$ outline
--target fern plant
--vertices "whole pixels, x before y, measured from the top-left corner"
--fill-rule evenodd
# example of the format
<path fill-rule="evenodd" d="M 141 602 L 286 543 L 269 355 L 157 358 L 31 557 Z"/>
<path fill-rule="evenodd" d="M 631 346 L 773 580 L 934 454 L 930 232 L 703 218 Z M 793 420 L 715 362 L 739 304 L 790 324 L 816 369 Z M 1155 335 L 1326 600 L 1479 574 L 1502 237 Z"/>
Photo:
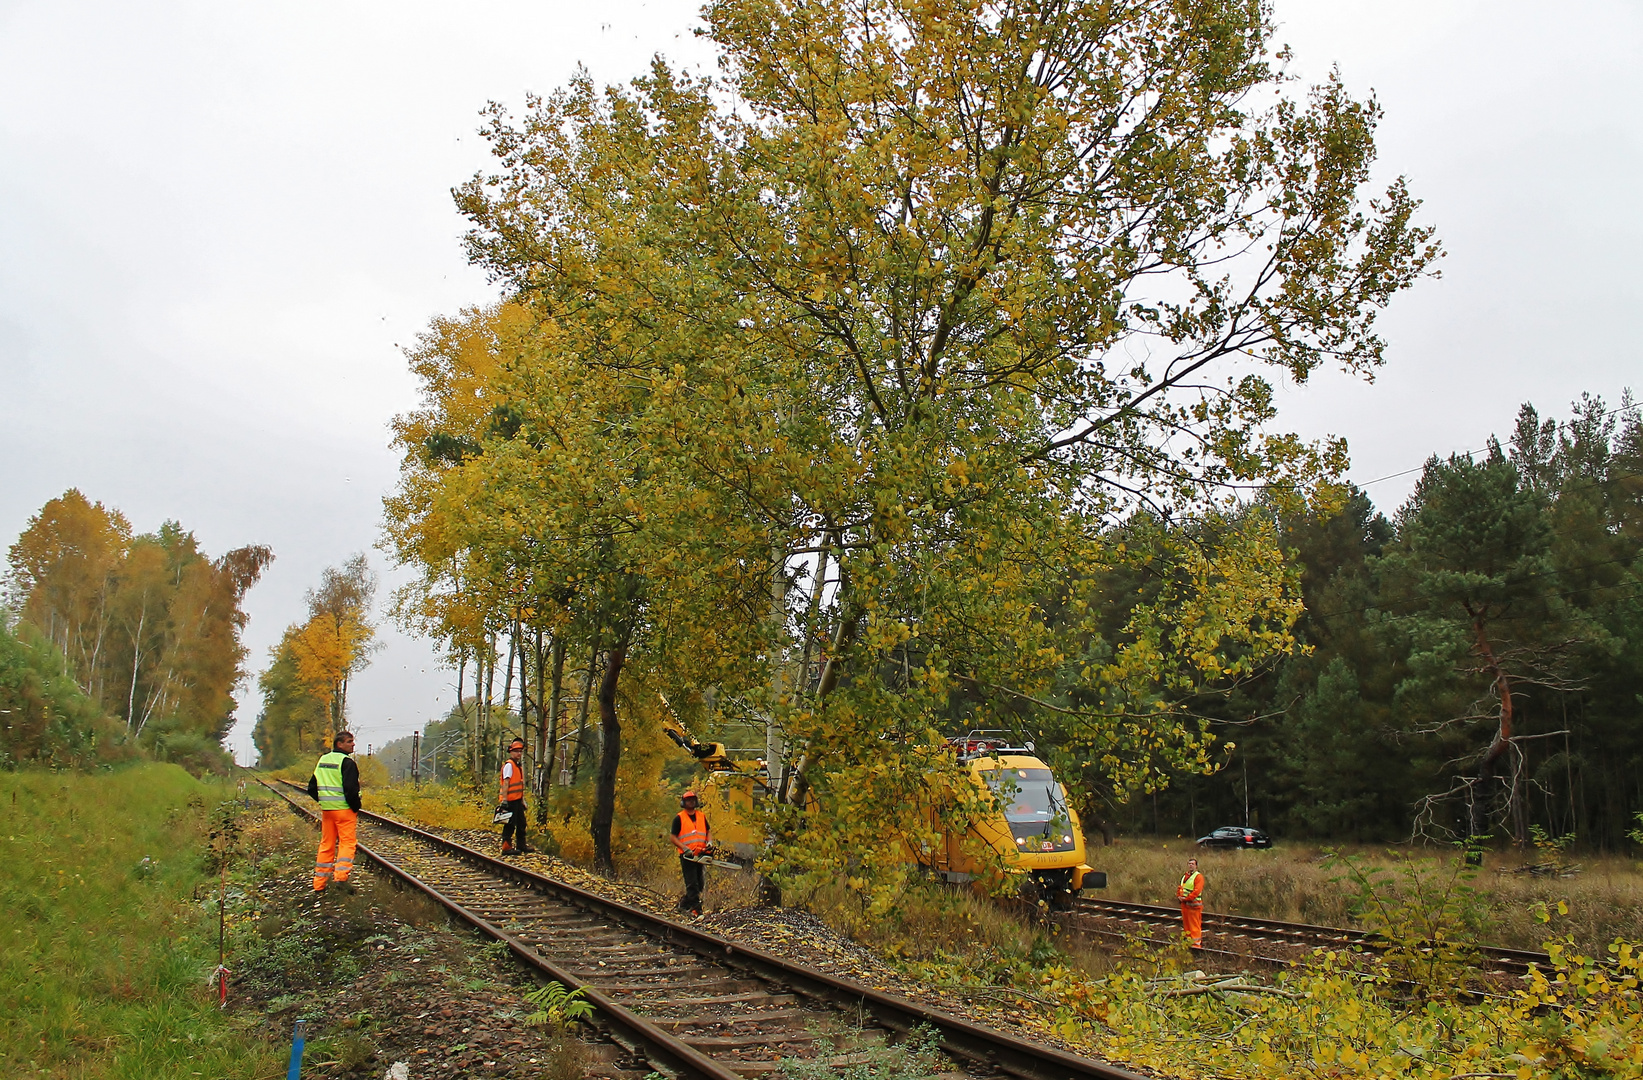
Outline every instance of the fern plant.
<path fill-rule="evenodd" d="M 586 1000 L 585 992 L 581 988 L 569 989 L 557 981 L 550 981 L 542 987 L 526 995 L 526 999 L 537 1007 L 537 1011 L 527 1016 L 526 1022 L 533 1025 L 545 1025 L 551 1028 L 556 1035 L 563 1035 L 571 1023 L 589 1017 L 594 1010 L 592 1003 Z"/>

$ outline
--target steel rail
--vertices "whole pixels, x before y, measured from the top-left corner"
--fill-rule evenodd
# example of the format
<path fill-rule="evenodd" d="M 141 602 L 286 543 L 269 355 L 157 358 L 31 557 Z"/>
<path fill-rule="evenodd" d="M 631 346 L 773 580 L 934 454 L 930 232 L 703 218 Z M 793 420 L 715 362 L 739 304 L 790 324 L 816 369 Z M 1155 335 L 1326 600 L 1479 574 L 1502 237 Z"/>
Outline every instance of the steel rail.
<path fill-rule="evenodd" d="M 1329 945 L 1335 943 L 1358 946 L 1377 951 L 1386 947 L 1386 940 L 1373 932 L 1226 914 L 1204 913 L 1205 932 L 1217 929 L 1229 931 L 1233 934 L 1295 944 Z M 1154 923 L 1175 923 L 1180 919 L 1179 908 L 1085 897 L 1079 900 L 1071 914 L 1137 920 Z M 1520 973 L 1526 972 L 1530 963 L 1549 968 L 1551 961 L 1547 953 L 1480 945 L 1470 949 L 1482 959 L 1498 969 Z"/>
<path fill-rule="evenodd" d="M 638 1047 L 650 1063 L 680 1076 L 699 1077 L 703 1080 L 746 1080 L 740 1074 L 730 1070 L 654 1024 L 639 1017 L 598 990 L 560 969 L 524 942 L 470 910 L 361 842 L 355 849 L 395 879 L 423 893 L 489 937 L 505 944 L 516 958 L 540 974 L 571 989 L 579 989 L 604 1022 Z M 259 778 L 260 782 L 281 798 L 295 811 L 311 821 L 315 818 L 310 810 Z"/>
<path fill-rule="evenodd" d="M 845 1006 L 894 1031 L 906 1032 L 925 1024 L 936 1029 L 941 1038 L 940 1047 L 953 1056 L 991 1066 L 1026 1080 L 1148 1080 L 1139 1073 L 1032 1042 L 852 980 L 811 969 L 757 948 L 714 935 L 492 857 L 467 846 L 383 815 L 361 810 L 360 814 L 386 827 L 406 833 L 477 866 L 494 876 L 510 879 L 584 909 L 603 919 L 616 922 L 810 996 Z M 521 941 L 510 949 L 533 966 L 547 963 Z M 468 912 L 462 917 L 502 940 L 504 933 Z M 430 888 L 397 867 L 390 871 L 430 893 Z M 551 976 L 567 986 L 580 985 L 579 981 L 560 974 Z M 684 1050 L 719 1069 L 714 1062 L 681 1043 Z M 652 1029 L 648 1022 L 621 1009 L 632 1022 Z M 457 906 L 447 899 L 440 899 L 448 907 Z M 595 990 L 585 987 L 591 1001 Z"/>

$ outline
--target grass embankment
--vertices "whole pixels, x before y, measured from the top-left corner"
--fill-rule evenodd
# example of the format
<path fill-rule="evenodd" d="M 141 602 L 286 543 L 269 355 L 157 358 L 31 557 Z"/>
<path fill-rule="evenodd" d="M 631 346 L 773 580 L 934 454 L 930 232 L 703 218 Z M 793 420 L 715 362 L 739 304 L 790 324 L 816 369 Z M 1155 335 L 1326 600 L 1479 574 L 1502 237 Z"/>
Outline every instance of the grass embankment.
<path fill-rule="evenodd" d="M 1325 847 L 1280 843 L 1269 850 L 1201 851 L 1188 839 L 1160 842 L 1137 840 L 1088 849 L 1091 863 L 1109 874 L 1109 888 L 1089 895 L 1121 901 L 1171 905 L 1187 858 L 1196 857 L 1207 880 L 1206 904 L 1209 911 L 1337 926 L 1361 926 L 1354 912 L 1355 891 L 1339 866 L 1328 862 Z M 1566 901 L 1570 915 L 1559 924 L 1582 948 L 1601 952 L 1615 936 L 1643 941 L 1643 870 L 1636 861 L 1617 856 L 1573 857 L 1583 868 L 1569 877 L 1547 877 L 1511 872 L 1528 862 L 1540 862 L 1540 855 L 1487 852 L 1482 869 L 1471 882 L 1480 902 L 1480 941 L 1504 947 L 1539 950 L 1549 933 L 1533 914 L 1538 906 Z M 1409 859 L 1450 865 L 1459 854 L 1447 848 L 1389 849 L 1385 847 L 1344 845 L 1337 850 L 1371 868 L 1380 867 L 1395 875 Z"/>
<path fill-rule="evenodd" d="M 9 915 L 0 935 L 0 1075 L 147 1080 L 159 1077 L 249 1078 L 279 1073 L 283 1051 L 217 1010 L 205 983 L 216 962 L 216 917 L 192 897 L 207 881 L 202 860 L 211 809 L 234 793 L 228 787 L 199 782 L 175 765 L 149 764 L 110 773 L 0 773 L 0 834 L 6 845 L 0 864 L 0 909 Z"/>

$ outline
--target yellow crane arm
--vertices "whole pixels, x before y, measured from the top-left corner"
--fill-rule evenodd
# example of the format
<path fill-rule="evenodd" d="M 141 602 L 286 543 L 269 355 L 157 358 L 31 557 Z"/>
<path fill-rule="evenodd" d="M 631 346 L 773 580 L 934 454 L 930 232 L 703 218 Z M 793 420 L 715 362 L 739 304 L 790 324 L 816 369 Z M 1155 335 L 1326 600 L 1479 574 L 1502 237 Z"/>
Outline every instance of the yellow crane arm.
<path fill-rule="evenodd" d="M 738 766 L 727 757 L 723 743 L 704 743 L 693 737 L 678 721 L 664 695 L 662 701 L 668 705 L 669 712 L 663 716 L 663 729 L 670 739 L 710 770 L 734 770 Z"/>

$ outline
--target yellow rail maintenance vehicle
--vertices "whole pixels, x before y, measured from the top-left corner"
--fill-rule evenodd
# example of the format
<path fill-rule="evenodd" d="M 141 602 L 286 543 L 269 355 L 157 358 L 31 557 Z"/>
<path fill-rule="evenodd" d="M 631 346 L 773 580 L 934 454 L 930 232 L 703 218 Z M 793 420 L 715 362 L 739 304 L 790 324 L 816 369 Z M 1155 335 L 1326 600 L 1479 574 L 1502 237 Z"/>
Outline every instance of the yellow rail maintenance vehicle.
<path fill-rule="evenodd" d="M 1032 742 L 1015 743 L 1006 731 L 974 730 L 947 740 L 960 765 L 967 769 L 971 782 L 989 795 L 993 813 L 974 816 L 968 824 L 969 845 L 966 836 L 948 830 L 941 846 L 927 853 L 922 862 L 949 881 L 962 882 L 989 874 L 991 868 L 973 853 L 979 847 L 989 848 L 1000 858 L 1006 872 L 1022 876 L 1024 892 L 1054 903 L 1069 900 L 1085 888 L 1105 888 L 1107 876 L 1086 864 L 1086 848 L 1081 822 L 1051 768 L 1039 758 Z"/>
<path fill-rule="evenodd" d="M 984 791 L 994 812 L 972 818 L 965 833 L 949 830 L 914 860 L 950 882 L 961 883 L 996 873 L 996 861 L 975 852 L 989 847 L 1008 873 L 1021 875 L 1024 893 L 1056 903 L 1069 900 L 1085 888 L 1105 888 L 1107 875 L 1088 866 L 1081 822 L 1049 766 L 1038 757 L 1032 743 L 1014 744 L 1005 732 L 978 729 L 947 743 L 973 783 Z M 709 775 L 698 787 L 702 807 L 707 810 L 717 849 L 739 860 L 752 863 L 766 846 L 763 824 L 765 803 L 780 798 L 766 761 L 755 757 L 733 757 L 723 744 L 697 741 L 673 716 L 667 716 L 663 725 L 668 737 L 698 761 Z M 810 793 L 806 809 L 815 809 L 815 796 Z"/>

